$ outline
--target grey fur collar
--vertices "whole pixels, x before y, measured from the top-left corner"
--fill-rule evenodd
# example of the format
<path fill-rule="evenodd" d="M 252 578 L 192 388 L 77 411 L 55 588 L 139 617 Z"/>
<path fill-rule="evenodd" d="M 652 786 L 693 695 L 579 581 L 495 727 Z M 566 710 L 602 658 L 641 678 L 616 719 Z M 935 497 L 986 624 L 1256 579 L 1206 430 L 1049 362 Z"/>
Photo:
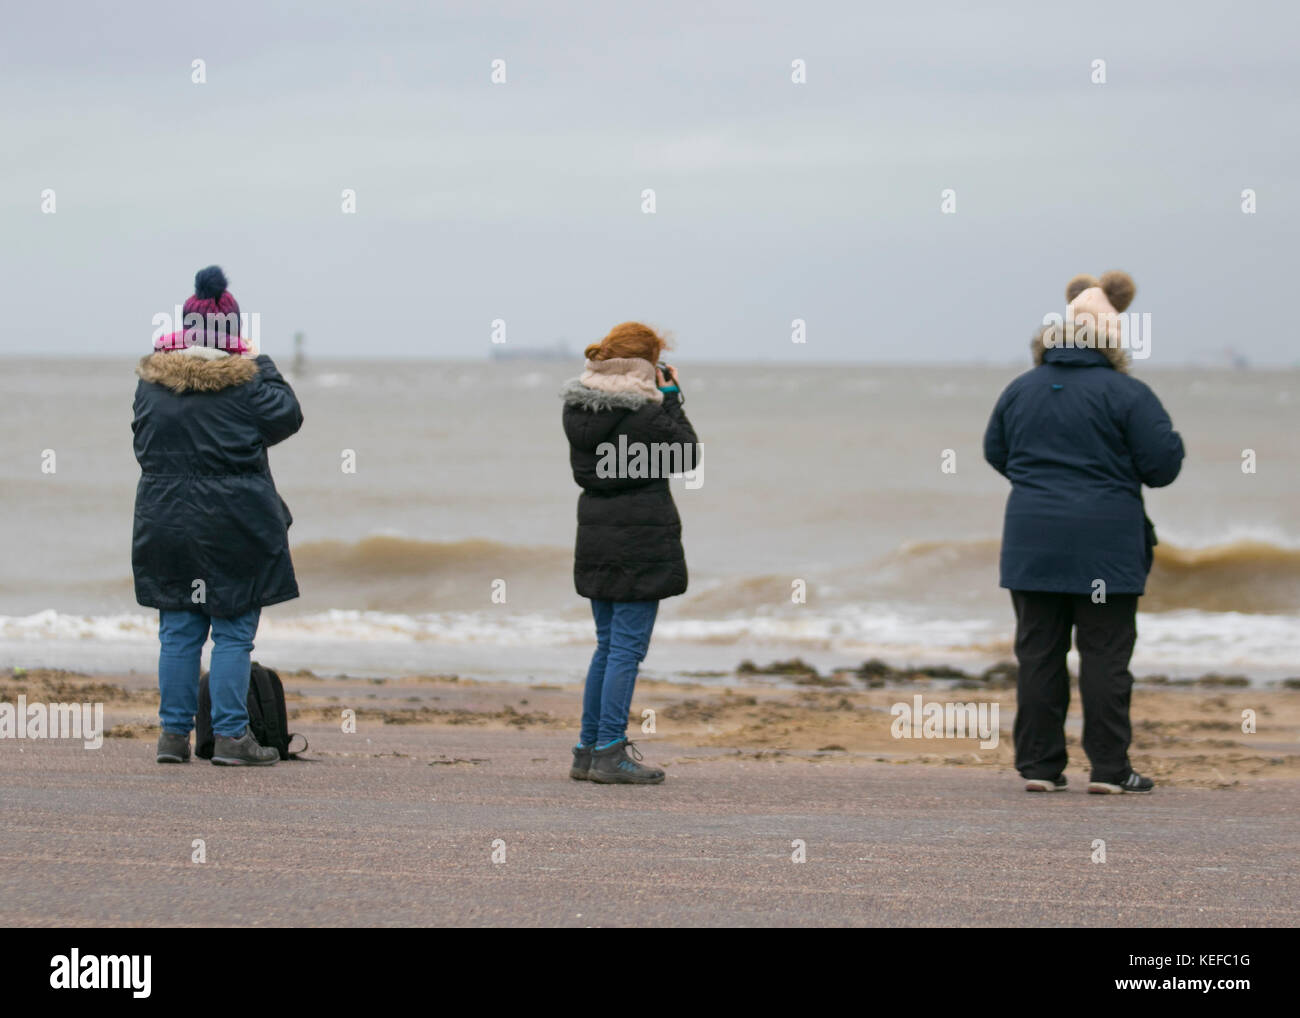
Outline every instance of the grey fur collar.
<path fill-rule="evenodd" d="M 648 398 L 636 392 L 609 392 L 595 389 L 585 385 L 576 377 L 567 381 L 560 394 L 566 405 L 575 406 L 588 411 L 602 411 L 614 409 L 637 410 L 649 402 Z"/>

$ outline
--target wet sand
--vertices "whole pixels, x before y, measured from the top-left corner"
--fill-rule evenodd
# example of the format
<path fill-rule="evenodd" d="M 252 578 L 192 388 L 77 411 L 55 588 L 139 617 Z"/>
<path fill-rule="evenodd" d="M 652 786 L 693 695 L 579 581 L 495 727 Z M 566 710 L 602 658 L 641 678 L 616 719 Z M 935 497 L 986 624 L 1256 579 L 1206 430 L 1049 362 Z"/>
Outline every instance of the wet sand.
<path fill-rule="evenodd" d="M 633 705 L 631 735 L 664 766 L 690 762 L 692 750 L 728 750 L 742 757 L 847 765 L 919 763 L 1012 772 L 1015 693 L 1010 681 L 973 683 L 906 672 L 867 677 L 843 671 L 829 676 L 787 671 L 775 674 L 708 675 L 695 684 L 640 680 Z M 1267 777 L 1300 781 L 1300 687 L 1239 688 L 1229 678 L 1209 676 L 1185 686 L 1139 683 L 1133 694 L 1134 739 L 1131 755 L 1135 768 L 1166 785 L 1233 789 Z M 396 726 L 426 732 L 429 751 L 435 757 L 439 730 L 451 727 L 552 733 L 558 761 L 576 737 L 581 687 L 484 682 L 452 676 L 423 675 L 398 678 L 319 677 L 310 673 L 281 671 L 289 712 L 303 730 L 313 729 L 311 756 L 348 753 L 356 737 L 342 733 L 343 711 L 353 711 L 359 732 L 371 735 Z M 104 702 L 106 737 L 113 739 L 156 739 L 157 733 L 155 678 L 144 674 L 93 676 L 37 669 L 20 677 L 0 676 L 0 702 L 14 702 L 21 693 L 31 702 Z M 896 738 L 891 730 L 895 703 L 913 705 L 918 694 L 924 702 L 997 703 L 1000 733 L 996 747 L 984 748 L 977 739 Z M 1087 766 L 1080 744 L 1081 714 L 1076 688 L 1067 725 L 1071 778 L 1086 782 Z M 663 756 L 653 744 L 669 740 L 681 756 Z M 654 732 L 642 731 L 645 710 L 654 711 Z M 1245 712 L 1254 712 L 1254 733 L 1243 732 Z"/>
<path fill-rule="evenodd" d="M 679 924 L 684 925 L 1296 925 L 1300 920 L 1300 878 L 1293 865 L 1300 774 L 1300 690 L 1142 687 L 1134 693 L 1135 765 L 1162 782 L 1152 797 L 1084 795 L 1087 773 L 1072 722 L 1070 794 L 1026 796 L 1009 765 L 1012 689 L 952 690 L 947 680 L 915 678 L 873 689 L 859 677 L 743 676 L 695 685 L 642 682 L 632 711 L 655 710 L 655 733 L 638 736 L 648 760 L 666 767 L 668 780 L 657 788 L 605 787 L 567 780 L 568 749 L 576 733 L 577 688 L 489 684 L 451 677 L 327 678 L 282 672 L 294 725 L 311 740 L 310 759 L 258 770 L 153 764 L 156 698 L 153 676 L 36 672 L 0 679 L 0 701 L 103 701 L 108 736 L 98 751 L 71 742 L 0 740 L 6 807 L 0 838 L 0 924 L 11 925 Z M 972 740 L 894 739 L 889 706 L 916 693 L 929 700 L 997 701 L 1003 738 L 992 750 Z M 1258 732 L 1241 733 L 1241 711 L 1256 711 Z M 342 732 L 343 710 L 356 712 L 356 732 Z M 1106 863 L 1093 862 L 1097 839 L 1106 842 Z M 193 862 L 195 839 L 203 839 L 206 862 Z M 793 862 L 801 841 L 808 861 Z"/>

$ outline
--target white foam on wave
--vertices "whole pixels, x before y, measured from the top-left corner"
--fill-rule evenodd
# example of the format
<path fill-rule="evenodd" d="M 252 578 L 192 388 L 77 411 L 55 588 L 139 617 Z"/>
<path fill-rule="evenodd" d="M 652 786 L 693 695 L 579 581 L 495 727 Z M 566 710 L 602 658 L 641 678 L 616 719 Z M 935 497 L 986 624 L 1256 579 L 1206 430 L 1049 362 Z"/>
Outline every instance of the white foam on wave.
<path fill-rule="evenodd" d="M 1233 612 L 1217 613 L 1188 611 L 1138 615 L 1139 636 L 1134 662 L 1201 672 L 1229 668 L 1248 670 L 1254 666 L 1300 674 L 1300 618 L 1288 615 L 1258 615 Z"/>
<path fill-rule="evenodd" d="M 50 609 L 27 616 L 0 616 L 0 640 L 71 640 L 126 641 L 157 638 L 157 615 L 130 613 L 98 616 L 83 616 L 63 613 Z"/>
<path fill-rule="evenodd" d="M 537 615 L 505 616 L 488 613 L 448 612 L 417 616 L 369 611 L 333 610 L 303 616 L 263 617 L 258 638 L 311 639 L 316 641 L 361 642 L 425 641 L 454 644 L 494 644 L 503 646 L 558 645 L 590 639 L 591 625 Z M 157 615 L 140 613 L 99 616 L 74 615 L 48 610 L 25 616 L 0 616 L 0 641 L 63 640 L 110 641 L 155 640 L 157 636 Z"/>
<path fill-rule="evenodd" d="M 743 655 L 751 646 L 795 648 L 900 660 L 941 659 L 944 654 L 1009 656 L 1014 620 L 975 618 L 956 619 L 930 618 L 916 612 L 856 607 L 829 614 L 756 615 L 717 619 L 664 619 L 655 629 L 655 644 L 736 646 Z M 365 669 L 365 645 L 435 645 L 482 649 L 558 648 L 591 643 L 592 626 L 589 620 L 563 619 L 541 614 L 511 615 L 498 612 L 449 612 L 414 615 L 368 611 L 334 610 L 299 616 L 264 617 L 258 640 L 348 647 L 358 660 L 345 662 L 348 668 Z M 1133 665 L 1142 671 L 1163 670 L 1184 674 L 1229 670 L 1264 671 L 1274 675 L 1300 672 L 1300 617 L 1185 611 L 1139 615 L 1139 638 Z M 0 616 L 0 651 L 20 654 L 35 642 L 118 645 L 153 643 L 157 637 L 157 616 L 151 612 L 88 616 L 47 610 L 26 616 Z"/>
<path fill-rule="evenodd" d="M 1300 536 L 1285 532 L 1279 526 L 1259 525 L 1232 525 L 1225 531 L 1220 531 L 1210 534 L 1185 533 L 1157 523 L 1157 531 L 1160 542 L 1189 552 L 1229 546 L 1240 543 L 1253 543 L 1271 546 L 1285 550 L 1300 550 Z"/>

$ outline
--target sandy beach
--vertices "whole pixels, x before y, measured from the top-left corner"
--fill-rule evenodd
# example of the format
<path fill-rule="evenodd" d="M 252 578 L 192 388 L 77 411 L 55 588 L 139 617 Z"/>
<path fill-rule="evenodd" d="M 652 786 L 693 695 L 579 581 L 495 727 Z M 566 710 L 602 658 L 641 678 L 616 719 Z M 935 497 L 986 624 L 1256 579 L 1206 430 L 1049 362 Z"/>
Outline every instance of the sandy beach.
<path fill-rule="evenodd" d="M 654 710 L 655 733 L 638 736 L 648 758 L 669 772 L 661 788 L 601 787 L 567 780 L 568 749 L 576 732 L 577 689 L 423 675 L 389 679 L 282 672 L 294 728 L 310 740 L 309 760 L 253 771 L 153 763 L 156 696 L 152 675 L 32 671 L 0 679 L 0 701 L 103 702 L 106 737 L 97 751 L 69 741 L 0 740 L 9 810 L 0 839 L 5 925 L 373 925 L 377 924 L 1296 925 L 1300 886 L 1291 858 L 1300 830 L 1294 807 L 1300 788 L 1300 689 L 1241 689 L 1214 677 L 1189 686 L 1143 685 L 1134 692 L 1134 764 L 1161 782 L 1154 796 L 1088 797 L 1076 712 L 1071 716 L 1070 794 L 1027 797 L 1010 766 L 1013 688 L 959 689 L 953 679 L 852 674 L 702 676 L 697 685 L 645 681 L 638 687 L 632 718 Z M 920 694 L 924 700 L 998 702 L 1001 739 L 992 749 L 971 740 L 894 738 L 890 707 Z M 1257 732 L 1242 733 L 1242 711 L 1255 711 Z M 355 711 L 356 732 L 343 732 L 343 711 Z M 1106 842 L 1106 863 L 1094 862 L 1097 839 Z"/>
<path fill-rule="evenodd" d="M 1011 728 L 1015 707 L 1015 687 L 996 673 L 987 681 L 941 677 L 952 669 L 934 668 L 940 677 L 905 670 L 863 678 L 856 669 L 824 674 L 798 671 L 798 663 L 773 662 L 729 675 L 709 673 L 693 684 L 642 679 L 637 687 L 629 733 L 665 767 L 691 764 L 693 750 L 729 751 L 739 757 L 848 766 L 915 763 L 1012 772 Z M 576 730 L 580 687 L 479 681 L 456 676 L 319 677 L 309 672 L 281 671 L 290 717 L 311 742 L 310 756 L 324 760 L 356 753 L 359 739 L 373 739 L 396 727 L 426 736 L 428 762 L 438 764 L 440 734 L 448 730 L 539 732 L 552 737 L 557 768 L 562 771 Z M 1208 675 L 1173 685 L 1163 678 L 1139 680 L 1133 695 L 1134 766 L 1166 785 L 1235 789 L 1263 779 L 1300 780 L 1300 683 L 1277 683 L 1265 688 L 1243 687 L 1241 677 Z M 29 702 L 103 702 L 106 740 L 154 740 L 157 736 L 155 679 L 140 673 L 93 676 L 66 671 L 36 670 L 0 679 L 0 703 L 25 695 Z M 919 694 L 923 703 L 976 702 L 998 705 L 1000 736 L 995 747 L 982 747 L 978 739 L 894 737 L 892 705 L 913 702 Z M 1066 732 L 1071 754 L 1070 776 L 1086 783 L 1087 765 L 1078 741 L 1081 724 L 1076 686 Z M 354 712 L 357 732 L 342 732 L 343 711 Z M 1243 712 L 1255 712 L 1255 732 L 1243 732 Z M 646 710 L 654 711 L 654 732 L 640 731 Z M 655 747 L 662 739 L 680 755 L 666 756 Z"/>

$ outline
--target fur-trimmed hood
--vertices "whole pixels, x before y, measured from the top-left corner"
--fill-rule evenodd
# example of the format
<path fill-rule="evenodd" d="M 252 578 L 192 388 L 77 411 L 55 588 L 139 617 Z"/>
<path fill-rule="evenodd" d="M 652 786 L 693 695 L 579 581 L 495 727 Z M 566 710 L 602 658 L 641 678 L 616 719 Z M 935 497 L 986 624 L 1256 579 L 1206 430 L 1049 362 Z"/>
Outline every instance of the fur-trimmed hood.
<path fill-rule="evenodd" d="M 237 356 L 224 356 L 212 359 L 189 355 L 184 351 L 153 353 L 142 358 L 136 368 L 136 374 L 144 381 L 162 385 L 176 393 L 191 392 L 215 392 L 250 382 L 258 373 L 258 366 L 255 360 Z"/>
<path fill-rule="evenodd" d="M 1048 325 L 1040 328 L 1031 341 L 1031 352 L 1034 365 L 1038 366 L 1044 364 L 1044 354 L 1050 349 L 1078 349 L 1083 348 L 1094 349 L 1105 357 L 1109 366 L 1122 373 L 1128 373 L 1130 360 L 1128 352 L 1124 347 L 1104 338 L 1099 343 L 1082 329 L 1074 329 L 1066 325 Z M 1081 336 L 1076 344 L 1071 342 L 1076 332 Z M 1052 346 L 1048 345 L 1048 333 L 1052 333 Z"/>
<path fill-rule="evenodd" d="M 565 404 L 578 407 L 584 410 L 595 412 L 617 409 L 637 410 L 649 402 L 649 397 L 637 391 L 608 391 L 587 386 L 577 377 L 566 382 L 560 394 Z"/>

